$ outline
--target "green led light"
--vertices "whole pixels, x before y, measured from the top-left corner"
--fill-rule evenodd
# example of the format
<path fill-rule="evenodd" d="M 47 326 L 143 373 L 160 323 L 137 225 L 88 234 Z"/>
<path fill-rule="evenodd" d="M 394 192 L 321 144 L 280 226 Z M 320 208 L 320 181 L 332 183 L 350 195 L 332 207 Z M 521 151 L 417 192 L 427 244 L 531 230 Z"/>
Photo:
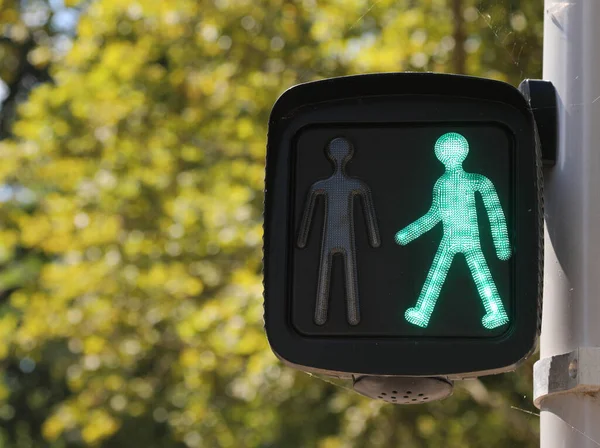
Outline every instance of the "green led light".
<path fill-rule="evenodd" d="M 469 148 L 467 140 L 459 133 L 448 133 L 441 136 L 435 144 L 435 155 L 445 165 L 446 171 L 435 183 L 431 208 L 424 216 L 396 233 L 395 238 L 398 245 L 406 245 L 430 230 L 441 221 L 443 225 L 443 237 L 415 307 L 407 309 L 405 319 L 412 324 L 426 328 L 454 257 L 458 253 L 463 253 L 465 257 L 486 312 L 482 320 L 483 326 L 489 330 L 506 324 L 509 320 L 481 249 L 476 209 L 475 192 L 480 192 L 489 218 L 492 236 L 498 259 L 507 260 L 512 256 L 505 217 L 495 188 L 491 181 L 482 175 L 464 172 L 462 163 L 468 154 Z"/>

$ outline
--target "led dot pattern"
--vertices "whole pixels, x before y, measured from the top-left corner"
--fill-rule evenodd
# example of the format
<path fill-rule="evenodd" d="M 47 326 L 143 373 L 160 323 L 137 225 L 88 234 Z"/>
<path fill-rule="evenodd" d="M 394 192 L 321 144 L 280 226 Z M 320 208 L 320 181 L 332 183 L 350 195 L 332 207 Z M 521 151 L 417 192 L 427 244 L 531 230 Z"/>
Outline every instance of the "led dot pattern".
<path fill-rule="evenodd" d="M 483 175 L 465 172 L 461 166 L 469 151 L 469 144 L 463 135 L 454 132 L 442 135 L 435 144 L 434 150 L 437 158 L 445 165 L 446 171 L 434 185 L 432 205 L 425 215 L 396 233 L 395 238 L 397 244 L 406 245 L 430 230 L 441 221 L 443 226 L 443 237 L 432 264 L 415 307 L 409 308 L 405 313 L 405 318 L 409 323 L 425 328 L 427 327 L 454 257 L 458 253 L 463 252 L 486 313 L 482 319 L 482 325 L 489 330 L 507 324 L 509 320 L 495 284 L 481 249 L 475 197 L 476 192 L 480 192 L 489 219 L 492 237 L 498 258 L 506 261 L 512 256 L 505 217 L 495 188 L 491 181 Z"/>

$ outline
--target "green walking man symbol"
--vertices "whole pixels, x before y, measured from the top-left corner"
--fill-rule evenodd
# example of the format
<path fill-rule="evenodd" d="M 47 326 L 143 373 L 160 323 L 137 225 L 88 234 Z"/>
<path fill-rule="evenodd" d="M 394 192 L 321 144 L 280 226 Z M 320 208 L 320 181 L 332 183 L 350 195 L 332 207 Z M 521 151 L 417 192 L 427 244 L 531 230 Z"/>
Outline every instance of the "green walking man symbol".
<path fill-rule="evenodd" d="M 509 260 L 511 253 L 506 221 L 495 187 L 489 179 L 482 175 L 464 172 L 462 164 L 469 152 L 468 142 L 460 133 L 446 133 L 439 138 L 435 144 L 435 156 L 445 165 L 446 171 L 434 185 L 432 205 L 428 212 L 422 217 L 395 234 L 396 244 L 406 245 L 430 230 L 441 221 L 443 225 L 443 237 L 415 307 L 409 308 L 405 314 L 406 320 L 412 324 L 426 328 L 454 257 L 458 252 L 464 255 L 482 301 L 486 312 L 482 319 L 483 326 L 489 330 L 506 324 L 509 320 L 482 251 L 480 241 L 475 198 L 476 191 L 481 194 L 490 223 L 493 241 L 498 259 Z"/>

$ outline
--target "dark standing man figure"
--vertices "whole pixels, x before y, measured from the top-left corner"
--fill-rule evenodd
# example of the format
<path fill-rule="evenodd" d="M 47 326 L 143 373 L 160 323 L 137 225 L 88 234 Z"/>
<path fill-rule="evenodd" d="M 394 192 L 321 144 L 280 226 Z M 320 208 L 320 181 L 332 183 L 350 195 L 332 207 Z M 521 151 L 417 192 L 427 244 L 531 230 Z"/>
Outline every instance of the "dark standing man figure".
<path fill-rule="evenodd" d="M 323 195 L 325 204 L 325 222 L 323 232 L 315 314 L 315 323 L 322 326 L 327 321 L 329 290 L 333 256 L 338 254 L 342 256 L 344 264 L 346 290 L 347 318 L 350 325 L 357 325 L 360 320 L 353 211 L 354 197 L 361 196 L 371 247 L 379 247 L 380 239 L 372 197 L 368 186 L 359 180 L 348 176 L 345 171 L 345 166 L 352 157 L 353 149 L 349 141 L 344 138 L 336 138 L 331 140 L 326 148 L 326 154 L 333 164 L 335 172 L 329 178 L 315 182 L 309 192 L 299 232 L 297 245 L 302 249 L 306 246 L 317 196 Z"/>

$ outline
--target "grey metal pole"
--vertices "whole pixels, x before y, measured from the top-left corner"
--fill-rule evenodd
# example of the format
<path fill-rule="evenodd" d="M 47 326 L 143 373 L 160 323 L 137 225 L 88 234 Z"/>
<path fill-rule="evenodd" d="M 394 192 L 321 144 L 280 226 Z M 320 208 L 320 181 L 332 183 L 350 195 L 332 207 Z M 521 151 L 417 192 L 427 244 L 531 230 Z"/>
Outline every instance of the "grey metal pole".
<path fill-rule="evenodd" d="M 600 0 L 545 0 L 544 57 L 544 79 L 552 81 L 557 90 L 559 106 L 559 146 L 556 165 L 545 172 L 545 217 L 546 221 L 545 252 L 544 304 L 541 341 L 541 360 L 536 367 L 536 380 L 545 375 L 545 388 L 559 393 L 538 393 L 541 416 L 541 448 L 596 448 L 600 446 L 600 400 L 596 397 L 600 374 L 600 351 L 594 348 L 600 347 Z M 571 353 L 561 358 L 556 355 Z"/>

